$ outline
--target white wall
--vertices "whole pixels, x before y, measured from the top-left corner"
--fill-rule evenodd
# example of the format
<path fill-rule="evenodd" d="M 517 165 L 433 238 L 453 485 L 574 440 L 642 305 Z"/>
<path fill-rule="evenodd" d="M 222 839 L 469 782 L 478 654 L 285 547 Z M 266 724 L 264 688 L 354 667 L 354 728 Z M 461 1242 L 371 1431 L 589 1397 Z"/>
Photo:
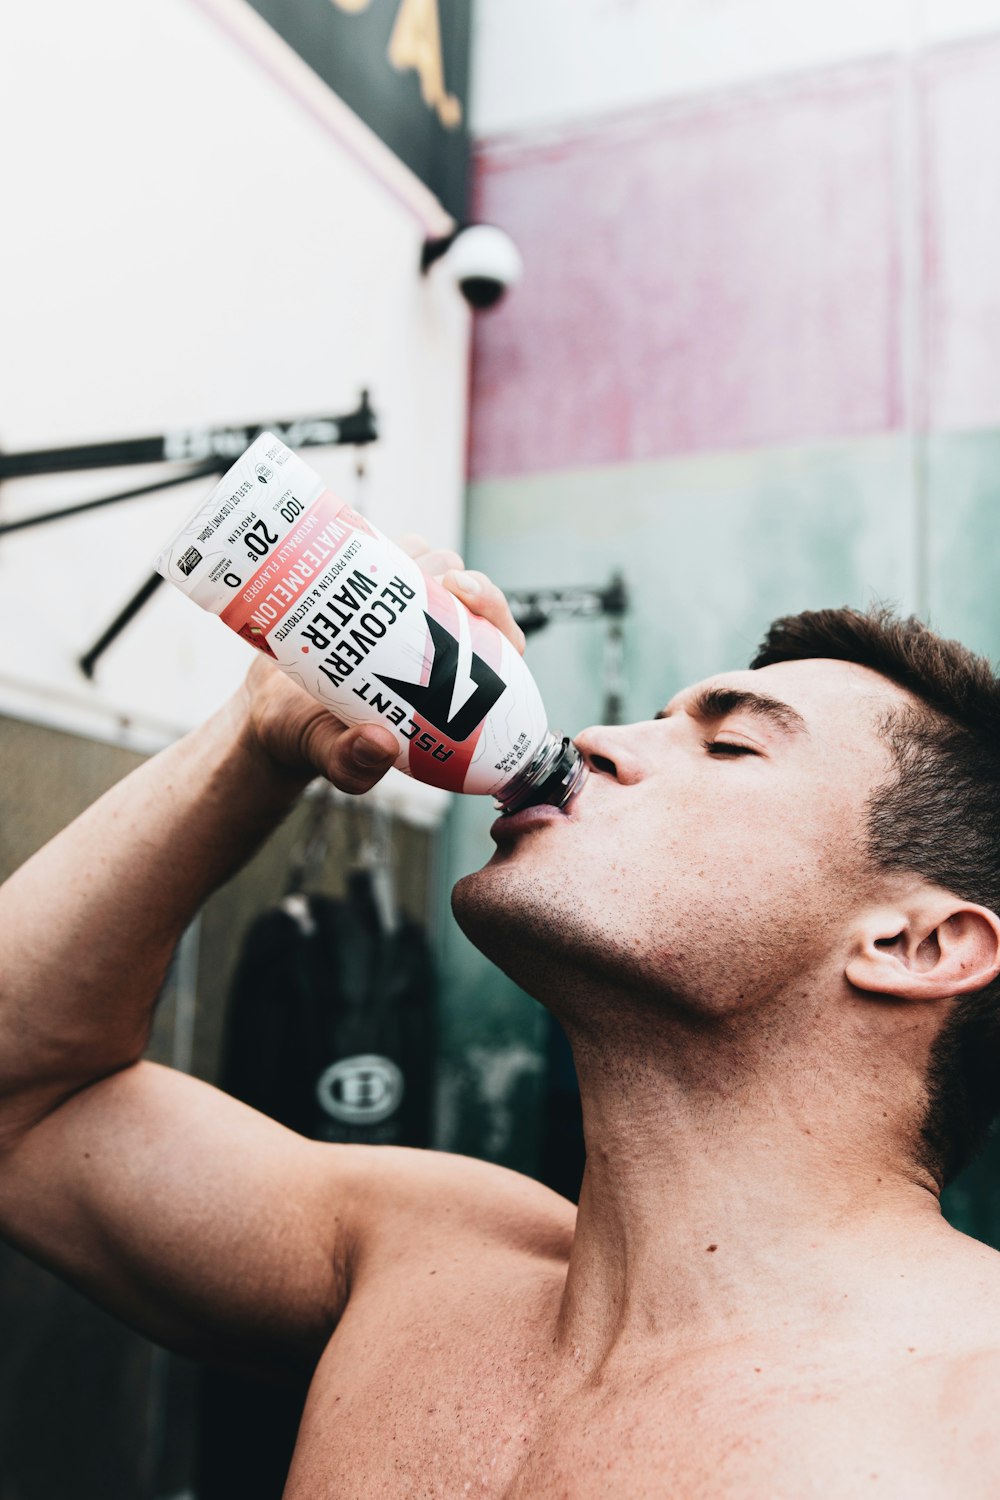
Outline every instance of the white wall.
<path fill-rule="evenodd" d="M 366 510 L 387 531 L 420 530 L 453 546 L 461 535 L 469 316 L 456 290 L 417 271 L 422 238 L 447 223 L 421 188 L 365 150 L 364 130 L 344 137 L 344 111 L 297 60 L 240 0 L 51 0 L 0 8 L 0 140 L 4 140 L 4 212 L 0 240 L 0 446 L 9 450 L 160 432 L 171 427 L 351 410 L 363 385 L 369 387 L 384 437 L 367 452 Z M 96 685 L 87 685 L 73 663 L 147 574 L 162 541 L 209 488 L 210 481 L 0 541 L 0 708 L 97 728 L 122 721 L 154 737 L 188 727 L 210 711 L 237 682 L 247 662 L 247 648 L 167 587 L 100 664 Z M 0 489 L 0 518 L 7 520 L 153 478 L 135 469 L 7 482 Z M 347 498 L 359 500 L 351 450 L 322 449 L 305 454 Z"/>
<path fill-rule="evenodd" d="M 565 123 L 742 82 L 841 61 L 895 52 L 920 43 L 948 41 L 976 32 L 1000 30 L 1000 0 L 785 0 L 476 0 L 472 79 L 472 126 L 479 137 Z"/>

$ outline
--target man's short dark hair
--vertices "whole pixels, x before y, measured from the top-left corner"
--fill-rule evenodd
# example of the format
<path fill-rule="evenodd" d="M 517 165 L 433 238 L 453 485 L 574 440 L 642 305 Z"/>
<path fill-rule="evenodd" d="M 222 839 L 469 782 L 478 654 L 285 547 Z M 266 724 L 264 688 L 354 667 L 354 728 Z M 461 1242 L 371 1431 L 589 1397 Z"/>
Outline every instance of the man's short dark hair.
<path fill-rule="evenodd" d="M 757 668 L 784 661 L 819 658 L 836 659 L 870 668 L 914 695 L 915 706 L 888 713 L 880 727 L 895 762 L 892 778 L 874 791 L 868 806 L 866 850 L 880 868 L 914 872 L 963 899 L 1000 913 L 1000 681 L 989 662 L 955 641 L 943 639 L 914 617 L 902 619 L 882 606 L 863 612 L 847 607 L 787 616 L 772 623 L 750 667 Z M 924 1159 L 941 1181 L 948 1182 L 977 1152 L 1000 1108 L 1000 979 L 958 1000 L 933 1045 L 927 1081 L 929 1105 L 923 1125 Z"/>

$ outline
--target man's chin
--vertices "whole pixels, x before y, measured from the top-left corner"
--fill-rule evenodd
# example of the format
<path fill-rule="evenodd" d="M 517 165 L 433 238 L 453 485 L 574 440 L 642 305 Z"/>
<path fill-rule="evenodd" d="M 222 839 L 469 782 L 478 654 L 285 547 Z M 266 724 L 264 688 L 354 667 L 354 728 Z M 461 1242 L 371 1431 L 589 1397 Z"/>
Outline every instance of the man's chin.
<path fill-rule="evenodd" d="M 509 943 L 511 930 L 522 930 L 532 913 L 535 902 L 523 875 L 510 869 L 505 862 L 494 859 L 482 868 L 460 878 L 453 889 L 451 898 L 452 910 L 458 925 L 468 938 L 488 956 L 502 966 L 502 948 Z"/>
<path fill-rule="evenodd" d="M 458 879 L 452 891 L 451 898 L 452 911 L 459 926 L 472 940 L 476 941 L 474 930 L 489 922 L 497 907 L 505 905 L 502 899 L 498 903 L 498 894 L 495 890 L 495 872 L 489 864 Z"/>
<path fill-rule="evenodd" d="M 451 902 L 454 916 L 463 933 L 487 958 L 516 983 L 541 999 L 534 985 L 542 969 L 546 968 L 547 944 L 543 941 L 539 950 L 537 927 L 541 918 L 538 906 L 538 894 L 524 878 L 500 860 L 461 878 L 453 888 Z"/>

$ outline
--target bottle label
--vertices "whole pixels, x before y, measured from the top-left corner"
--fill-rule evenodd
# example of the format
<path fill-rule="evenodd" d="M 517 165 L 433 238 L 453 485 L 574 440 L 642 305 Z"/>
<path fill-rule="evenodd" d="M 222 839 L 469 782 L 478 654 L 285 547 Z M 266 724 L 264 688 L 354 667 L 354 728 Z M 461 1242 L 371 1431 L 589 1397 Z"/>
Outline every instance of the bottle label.
<path fill-rule="evenodd" d="M 273 658 L 280 668 L 345 723 L 380 723 L 393 730 L 401 747 L 397 766 L 421 781 L 450 790 L 494 794 L 524 766 L 548 727 L 537 688 L 514 648 L 490 623 L 474 615 L 351 507 L 339 502 L 313 471 L 270 434 L 261 434 L 159 558 L 157 569 L 248 643 Z"/>

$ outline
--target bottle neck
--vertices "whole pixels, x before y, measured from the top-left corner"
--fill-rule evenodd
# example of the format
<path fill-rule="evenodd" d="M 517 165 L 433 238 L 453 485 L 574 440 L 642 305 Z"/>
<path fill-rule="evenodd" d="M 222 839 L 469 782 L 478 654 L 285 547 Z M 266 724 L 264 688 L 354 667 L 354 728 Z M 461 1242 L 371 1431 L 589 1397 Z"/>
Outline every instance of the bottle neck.
<path fill-rule="evenodd" d="M 546 803 L 558 807 L 563 807 L 581 786 L 587 774 L 587 767 L 579 750 L 568 737 L 559 737 L 548 730 L 528 765 L 514 776 L 496 795 L 495 804 L 502 813 L 512 813 L 528 806 Z"/>

